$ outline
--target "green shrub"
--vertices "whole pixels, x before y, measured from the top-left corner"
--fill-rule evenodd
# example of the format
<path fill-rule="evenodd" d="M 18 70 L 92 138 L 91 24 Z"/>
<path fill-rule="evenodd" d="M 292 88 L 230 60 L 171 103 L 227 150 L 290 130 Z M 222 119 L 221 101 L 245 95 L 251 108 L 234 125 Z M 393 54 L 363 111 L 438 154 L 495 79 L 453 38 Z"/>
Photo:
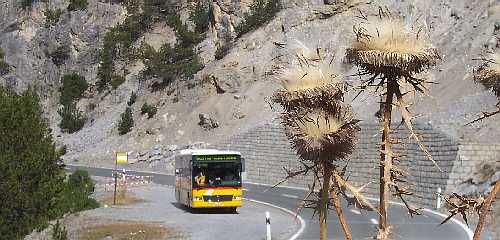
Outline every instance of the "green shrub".
<path fill-rule="evenodd" d="M 86 119 L 81 112 L 77 109 L 76 104 L 73 103 L 69 103 L 71 104 L 63 105 L 58 111 L 59 114 L 62 118 L 60 123 L 59 126 L 63 132 L 72 133 L 76 132 L 83 128 L 83 127 L 85 123 Z"/>
<path fill-rule="evenodd" d="M 180 45 L 176 45 L 173 49 L 169 44 L 164 44 L 157 52 L 151 47 L 147 45 L 143 46 L 142 53 L 143 61 L 146 67 L 144 73 L 148 76 L 158 77 L 162 79 L 163 85 L 167 85 L 177 78 L 191 78 L 196 73 L 203 68 L 203 67 L 197 54 L 189 47 L 184 47 Z"/>
<path fill-rule="evenodd" d="M 98 80 L 96 83 L 98 92 L 103 92 L 111 81 L 113 74 L 114 76 L 114 71 L 113 56 L 112 49 L 108 47 L 106 47 L 106 43 L 99 53 L 99 57 L 100 63 L 99 65 L 97 74 Z"/>
<path fill-rule="evenodd" d="M 63 146 L 56 150 L 56 151 L 58 155 L 58 156 L 62 156 L 66 154 L 67 152 L 67 147 L 68 146 L 64 145 Z"/>
<path fill-rule="evenodd" d="M 151 22 L 151 17 L 141 13 L 138 3 L 131 1 L 127 1 L 127 11 L 132 14 L 125 19 L 123 23 L 114 27 L 105 34 L 103 47 L 99 53 L 99 62 L 100 62 L 97 75 L 99 79 L 97 83 L 97 88 L 99 92 L 104 91 L 113 80 L 123 80 L 116 77 L 113 59 L 121 57 L 116 53 L 120 52 L 124 55 L 129 55 L 134 41 L 138 40 L 141 35 L 148 29 Z M 113 86 L 120 86 L 116 84 Z M 119 83 L 119 81 L 114 83 Z"/>
<path fill-rule="evenodd" d="M 64 45 L 60 45 L 62 46 L 57 47 L 54 51 L 49 54 L 49 56 L 54 64 L 57 66 L 59 66 L 65 63 L 66 60 L 69 59 L 70 55 L 69 56 L 70 51 L 69 46 Z"/>
<path fill-rule="evenodd" d="M 58 203 L 56 211 L 58 211 L 56 215 L 60 216 L 66 213 L 73 213 L 84 210 L 100 207 L 96 200 L 90 197 L 93 193 L 95 189 L 95 185 L 89 175 L 87 171 L 77 170 L 68 177 L 64 183 L 63 191 L 62 189 L 57 200 Z"/>
<path fill-rule="evenodd" d="M 67 235 L 67 231 L 64 225 L 63 225 L 57 220 L 55 224 L 52 227 L 52 240 L 66 240 L 68 239 Z"/>
<path fill-rule="evenodd" d="M 126 79 L 124 76 L 115 74 L 112 78 L 110 84 L 111 85 L 113 89 L 117 89 L 120 85 L 124 83 Z"/>
<path fill-rule="evenodd" d="M 10 66 L 5 61 L 4 63 L 3 57 L 4 59 L 4 54 L 1 48 L 0 49 L 0 76 L 2 76 L 6 74 L 10 71 Z"/>
<path fill-rule="evenodd" d="M 88 105 L 88 109 L 91 111 L 94 110 L 97 106 L 95 103 L 91 103 Z"/>
<path fill-rule="evenodd" d="M 211 11 L 210 7 L 206 5 L 204 1 L 199 1 L 196 5 L 194 10 L 190 12 L 190 19 L 193 23 L 195 26 L 195 31 L 199 33 L 202 33 L 207 31 L 209 26 L 210 21 Z"/>
<path fill-rule="evenodd" d="M 133 90 L 132 93 L 131 93 L 129 101 L 127 103 L 128 106 L 132 106 L 136 101 L 137 97 L 137 95 Z"/>
<path fill-rule="evenodd" d="M 70 4 L 68 5 L 67 10 L 70 11 L 85 10 L 87 8 L 88 4 L 87 0 L 70 0 Z"/>
<path fill-rule="evenodd" d="M 133 127 L 134 123 L 132 112 L 132 109 L 129 107 L 127 107 L 124 113 L 121 114 L 121 119 L 118 125 L 118 127 L 119 135 L 123 135 L 131 131 L 132 127 Z"/>
<path fill-rule="evenodd" d="M 162 85 L 166 86 L 175 79 L 181 77 L 191 77 L 203 67 L 198 56 L 192 48 L 203 40 L 204 35 L 200 34 L 195 31 L 189 31 L 187 25 L 183 24 L 179 16 L 177 15 L 175 3 L 161 0 L 148 0 L 142 1 L 130 0 L 125 3 L 129 14 L 122 24 L 116 26 L 106 33 L 104 40 L 104 45 L 99 54 L 99 59 L 100 63 L 97 75 L 99 79 L 96 84 L 99 92 L 104 91 L 111 83 L 116 75 L 114 65 L 113 59 L 120 59 L 124 57 L 134 60 L 138 57 L 142 57 L 148 67 L 144 72 L 146 76 L 160 77 L 163 81 Z M 165 46 L 158 52 L 151 48 L 150 52 L 134 49 L 132 44 L 139 39 L 142 34 L 149 29 L 151 24 L 160 20 L 166 20 L 169 25 L 175 30 L 178 40 L 178 44 L 173 48 Z M 206 18 L 207 7 L 202 5 L 198 4 L 196 9 L 192 13 L 192 19 L 197 22 L 198 29 L 203 29 L 207 27 L 209 22 L 205 21 L 206 26 L 202 26 L 202 19 Z M 168 56 L 161 56 L 166 53 Z"/>
<path fill-rule="evenodd" d="M 31 8 L 33 4 L 36 1 L 34 0 L 21 0 L 20 3 L 20 5 L 22 9 L 26 9 Z"/>
<path fill-rule="evenodd" d="M 178 44 L 176 44 L 186 48 L 191 48 L 195 45 L 199 43 L 204 39 L 204 35 L 201 34 L 193 31 L 189 31 L 187 25 L 183 24 L 181 20 L 179 15 L 171 15 L 167 17 L 167 24 L 174 29 L 177 35 L 178 39 Z"/>
<path fill-rule="evenodd" d="M 151 119 L 157 112 L 157 107 L 150 105 L 146 103 L 144 103 L 141 108 L 141 114 L 143 115 L 147 113 L 148 117 L 148 119 Z"/>
<path fill-rule="evenodd" d="M 70 73 L 72 74 L 67 74 L 63 76 L 61 80 L 62 82 L 62 86 L 60 89 L 61 93 L 60 100 L 61 105 L 68 105 L 82 98 L 84 92 L 88 89 L 88 84 L 85 78 L 75 73 Z"/>
<path fill-rule="evenodd" d="M 244 34 L 254 30 L 258 28 L 262 25 L 272 20 L 275 16 L 281 9 L 281 5 L 279 0 L 256 0 L 250 5 L 250 9 L 248 13 L 245 13 L 244 20 L 240 24 L 235 27 L 235 31 L 238 37 L 240 37 Z"/>
<path fill-rule="evenodd" d="M 2 76 L 10 72 L 10 65 L 5 62 L 4 61 L 0 59 L 0 76 Z"/>
<path fill-rule="evenodd" d="M 55 26 L 59 21 L 60 17 L 62 14 L 63 13 L 61 9 L 52 10 L 48 9 L 50 10 L 45 11 L 44 16 L 45 14 L 46 19 L 45 23 L 46 27 Z"/>
<path fill-rule="evenodd" d="M 64 173 L 58 163 L 59 158 L 46 121 L 43 117 L 43 111 L 38 96 L 30 89 L 19 95 L 0 86 L 0 171 L 1 175 L 0 186 L 0 233 L 1 239 L 22 239 L 36 228 L 47 224 L 47 220 L 53 219 L 52 210 L 57 207 L 55 199 L 62 188 Z"/>
<path fill-rule="evenodd" d="M 224 42 L 223 42 L 220 47 L 219 45 L 215 53 L 215 59 L 218 60 L 222 59 L 223 58 L 228 54 L 230 50 L 233 46 L 232 40 L 230 35 L 229 34 L 225 34 L 227 35 L 224 38 Z"/>

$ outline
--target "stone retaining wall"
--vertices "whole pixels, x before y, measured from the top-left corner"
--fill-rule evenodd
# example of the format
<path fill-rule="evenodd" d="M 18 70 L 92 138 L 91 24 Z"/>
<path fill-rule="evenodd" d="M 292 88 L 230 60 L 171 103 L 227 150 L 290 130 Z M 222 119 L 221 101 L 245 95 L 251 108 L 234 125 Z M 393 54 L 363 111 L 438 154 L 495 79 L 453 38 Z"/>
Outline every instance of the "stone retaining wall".
<path fill-rule="evenodd" d="M 409 136 L 408 131 L 402 126 L 396 127 L 393 135 L 403 143 L 395 146 L 396 150 L 406 156 L 397 165 L 408 173 L 408 185 L 415 195 L 410 197 L 411 202 L 420 206 L 431 208 L 435 207 L 438 187 L 445 192 L 452 191 L 454 185 L 459 183 L 465 177 L 471 174 L 473 167 L 480 161 L 487 161 L 499 156 L 497 146 L 483 146 L 479 144 L 459 144 L 444 134 L 428 125 L 415 124 L 415 128 L 434 159 L 443 171 L 439 171 L 420 149 L 416 143 Z M 275 184 L 284 178 L 286 174 L 283 168 L 293 169 L 299 166 L 298 159 L 286 137 L 284 130 L 276 121 L 256 127 L 248 131 L 234 136 L 223 142 L 214 145 L 215 148 L 240 151 L 246 162 L 246 168 L 248 181 L 266 184 Z M 359 144 L 349 163 L 348 171 L 350 175 L 349 180 L 359 186 L 371 182 L 366 189 L 366 195 L 373 196 L 378 196 L 379 173 L 378 162 L 380 157 L 379 146 L 381 135 L 380 126 L 376 124 L 362 123 Z M 284 183 L 283 186 L 299 187 L 306 188 L 311 182 L 311 176 L 299 176 Z"/>

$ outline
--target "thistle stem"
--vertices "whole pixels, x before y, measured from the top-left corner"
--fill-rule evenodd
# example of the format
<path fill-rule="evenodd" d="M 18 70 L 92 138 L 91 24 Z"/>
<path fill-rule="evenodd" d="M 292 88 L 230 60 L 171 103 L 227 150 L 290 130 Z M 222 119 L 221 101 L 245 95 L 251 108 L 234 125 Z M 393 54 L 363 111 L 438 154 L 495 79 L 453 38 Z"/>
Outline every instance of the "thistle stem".
<path fill-rule="evenodd" d="M 480 211 L 479 220 L 474 233 L 473 240 L 479 240 L 482 229 L 485 223 L 486 216 L 487 216 L 491 207 L 493 201 L 496 197 L 497 194 L 500 190 L 500 180 L 497 180 L 492 191 L 491 192 L 488 196 L 485 202 Z"/>
<path fill-rule="evenodd" d="M 327 240 L 327 234 L 328 232 L 326 219 L 327 221 L 327 216 L 329 197 L 330 180 L 332 175 L 332 167 L 331 165 L 328 161 L 324 160 L 322 161 L 323 169 L 323 185 L 321 191 L 321 196 L 319 210 L 320 233 L 320 240 Z"/>
<path fill-rule="evenodd" d="M 348 225 L 344 216 L 341 204 L 340 198 L 339 198 L 337 193 L 336 192 L 333 196 L 334 204 L 338 217 L 346 238 L 346 240 L 352 240 L 352 235 Z"/>
<path fill-rule="evenodd" d="M 383 131 L 381 147 L 380 164 L 380 191 L 379 198 L 380 196 L 379 214 L 380 212 L 379 221 L 379 232 L 378 237 L 382 239 L 386 239 L 389 231 L 388 220 L 389 183 L 391 182 L 391 175 L 390 171 L 392 167 L 392 156 L 387 154 L 391 152 L 391 143 L 390 132 L 392 112 L 392 107 L 393 97 L 397 87 L 397 84 L 393 81 L 387 78 L 387 86 L 386 99 L 384 104 L 383 123 Z"/>

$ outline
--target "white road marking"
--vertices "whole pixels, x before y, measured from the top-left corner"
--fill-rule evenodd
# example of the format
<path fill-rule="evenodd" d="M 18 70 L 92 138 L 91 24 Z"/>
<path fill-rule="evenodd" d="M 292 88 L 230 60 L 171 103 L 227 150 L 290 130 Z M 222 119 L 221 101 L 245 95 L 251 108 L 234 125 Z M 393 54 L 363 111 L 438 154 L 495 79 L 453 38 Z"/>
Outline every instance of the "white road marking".
<path fill-rule="evenodd" d="M 351 212 L 355 214 L 360 215 L 361 213 L 359 210 L 355 209 L 350 209 Z"/>
<path fill-rule="evenodd" d="M 244 191 L 250 191 L 248 189 L 244 188 L 241 189 Z"/>
<path fill-rule="evenodd" d="M 378 224 L 378 221 L 376 219 L 372 218 L 369 220 L 373 223 L 371 224 Z"/>
<path fill-rule="evenodd" d="M 263 202 L 256 200 L 244 198 L 242 199 L 253 202 L 258 203 L 276 208 L 285 212 L 295 217 L 295 219 L 299 221 L 300 225 L 300 227 L 298 231 L 292 236 L 287 240 L 296 240 L 304 231 L 306 227 L 306 223 L 302 217 L 298 215 L 294 212 L 285 208 L 280 207 L 269 203 Z"/>
<path fill-rule="evenodd" d="M 282 196 L 290 198 L 299 199 L 299 197 L 295 195 L 285 194 L 281 194 Z"/>

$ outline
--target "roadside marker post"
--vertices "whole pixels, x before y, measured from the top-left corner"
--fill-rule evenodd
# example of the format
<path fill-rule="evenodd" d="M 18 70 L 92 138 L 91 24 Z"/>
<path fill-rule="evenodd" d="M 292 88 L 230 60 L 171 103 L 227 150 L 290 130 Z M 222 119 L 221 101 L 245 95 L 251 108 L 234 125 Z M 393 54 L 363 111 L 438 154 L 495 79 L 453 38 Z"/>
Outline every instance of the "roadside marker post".
<path fill-rule="evenodd" d="M 266 240 L 271 240 L 271 226 L 270 213 L 267 211 L 265 212 L 266 216 Z"/>
<path fill-rule="evenodd" d="M 437 191 L 436 195 L 437 193 L 437 198 L 436 209 L 440 209 L 441 207 L 441 200 L 442 196 L 441 194 L 442 190 L 439 186 L 437 190 Z"/>
<path fill-rule="evenodd" d="M 113 201 L 113 205 L 116 205 L 116 201 L 117 185 L 117 180 L 118 176 L 117 165 L 120 164 L 124 164 L 128 163 L 128 153 L 116 153 L 115 155 L 115 159 L 114 178 L 114 190 Z"/>

